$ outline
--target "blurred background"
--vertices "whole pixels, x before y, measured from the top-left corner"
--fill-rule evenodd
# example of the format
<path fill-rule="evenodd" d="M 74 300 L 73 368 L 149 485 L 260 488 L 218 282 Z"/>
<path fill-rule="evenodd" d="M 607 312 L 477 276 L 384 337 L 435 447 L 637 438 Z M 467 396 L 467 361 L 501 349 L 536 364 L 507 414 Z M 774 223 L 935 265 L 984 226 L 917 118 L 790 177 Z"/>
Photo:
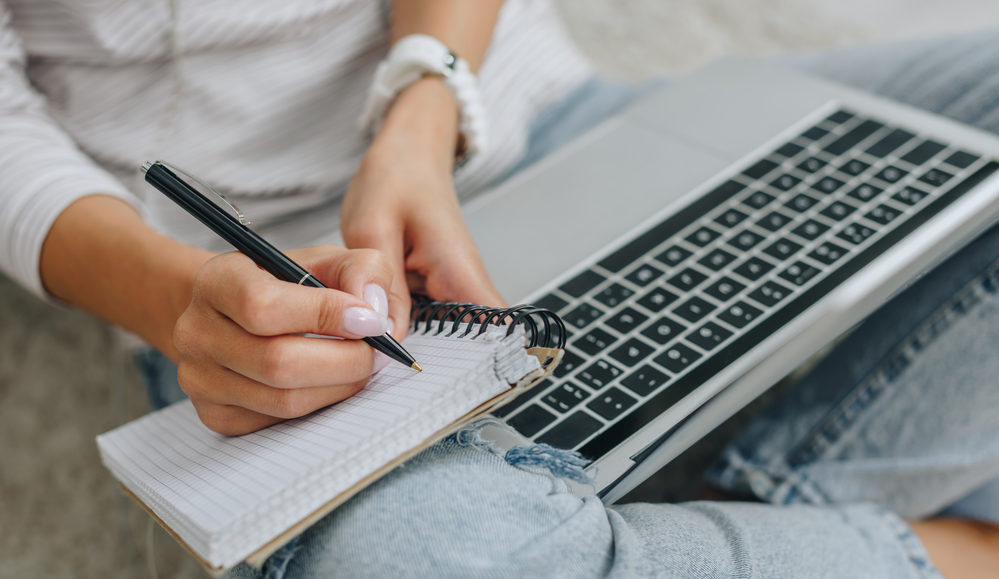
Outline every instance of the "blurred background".
<path fill-rule="evenodd" d="M 162 577 L 206 578 L 198 565 L 121 492 L 101 464 L 93 437 L 147 411 L 144 393 L 117 334 L 87 315 L 42 304 L 0 275 L 0 477 L 0 577 Z M 634 81 L 652 76 L 678 74 L 725 54 L 767 55 L 869 42 L 879 42 L 950 33 L 999 23 L 999 2 L 984 0 L 836 0 L 558 0 L 571 34 L 604 75 Z M 685 472 L 674 472 L 672 477 L 684 478 Z"/>

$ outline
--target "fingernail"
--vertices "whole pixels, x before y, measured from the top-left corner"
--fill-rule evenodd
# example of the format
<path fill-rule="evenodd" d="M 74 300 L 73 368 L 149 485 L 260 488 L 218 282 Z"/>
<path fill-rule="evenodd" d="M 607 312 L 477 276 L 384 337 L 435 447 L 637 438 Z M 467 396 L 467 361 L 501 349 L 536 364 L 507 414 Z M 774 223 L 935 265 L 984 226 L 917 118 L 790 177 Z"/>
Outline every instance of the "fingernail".
<path fill-rule="evenodd" d="M 379 336 L 384 334 L 388 328 L 387 318 L 375 311 L 371 309 L 359 307 L 350 307 L 344 313 L 342 322 L 343 324 L 343 329 L 352 334 L 364 337 Z"/>
<path fill-rule="evenodd" d="M 388 301 L 386 291 L 377 284 L 372 283 L 365 286 L 363 290 L 363 296 L 366 302 L 377 312 L 383 316 L 388 316 Z"/>

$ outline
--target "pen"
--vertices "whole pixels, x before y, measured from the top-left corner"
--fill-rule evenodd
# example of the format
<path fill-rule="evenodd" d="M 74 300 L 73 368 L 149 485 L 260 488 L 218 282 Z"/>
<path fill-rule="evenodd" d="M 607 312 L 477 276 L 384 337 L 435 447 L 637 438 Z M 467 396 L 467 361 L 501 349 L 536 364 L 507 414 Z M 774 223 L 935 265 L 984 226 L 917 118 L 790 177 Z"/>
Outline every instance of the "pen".
<path fill-rule="evenodd" d="M 322 288 L 327 287 L 294 261 L 179 177 L 162 162 L 144 163 L 141 168 L 148 183 L 160 191 L 261 267 L 279 279 L 301 285 Z M 412 356 L 395 340 L 387 333 L 381 336 L 362 338 L 365 342 L 389 357 L 418 371 L 423 370 Z"/>

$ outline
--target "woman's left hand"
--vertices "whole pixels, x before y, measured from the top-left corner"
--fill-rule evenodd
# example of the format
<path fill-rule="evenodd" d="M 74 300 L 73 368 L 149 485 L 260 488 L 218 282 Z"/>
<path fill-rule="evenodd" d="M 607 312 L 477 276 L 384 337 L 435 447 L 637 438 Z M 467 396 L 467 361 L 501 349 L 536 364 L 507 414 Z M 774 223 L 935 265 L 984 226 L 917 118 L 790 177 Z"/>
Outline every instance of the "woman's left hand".
<path fill-rule="evenodd" d="M 452 102 L 449 91 L 439 80 L 430 78 L 413 84 L 400 94 L 349 187 L 342 206 L 341 222 L 344 241 L 349 248 L 374 248 L 382 251 L 396 270 L 391 290 L 392 318 L 406 321 L 410 293 L 420 293 L 441 301 L 464 301 L 489 305 L 503 305 L 503 300 L 493 285 L 464 221 L 453 185 L 452 173 L 456 128 L 455 109 L 439 106 Z M 435 111 L 444 111 L 444 119 L 434 119 Z"/>

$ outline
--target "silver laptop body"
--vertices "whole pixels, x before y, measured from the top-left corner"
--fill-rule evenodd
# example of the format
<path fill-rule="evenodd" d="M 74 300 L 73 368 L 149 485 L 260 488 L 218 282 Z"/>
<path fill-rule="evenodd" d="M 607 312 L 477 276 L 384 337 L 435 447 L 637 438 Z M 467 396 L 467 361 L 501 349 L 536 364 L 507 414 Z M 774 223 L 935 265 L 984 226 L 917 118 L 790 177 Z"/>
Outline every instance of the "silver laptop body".
<path fill-rule="evenodd" d="M 995 222 L 999 216 L 999 174 L 992 159 L 999 158 L 999 138 L 905 106 L 801 74 L 752 61 L 725 60 L 672 82 L 502 185 L 470 202 L 465 209 L 470 229 L 499 290 L 512 303 L 558 303 L 560 314 L 575 320 L 588 311 L 604 327 L 593 336 L 571 324 L 568 351 L 583 360 L 555 382 L 536 389 L 499 415 L 530 433 L 515 437 L 498 428 L 485 433 L 507 447 L 534 441 L 564 443 L 594 460 L 588 471 L 605 502 L 617 500 L 735 412 L 836 339 L 921 274 Z M 773 286 L 792 294 L 790 302 L 811 291 L 806 307 L 756 330 L 733 327 L 725 292 L 745 285 L 736 299 L 750 310 L 768 312 L 767 304 Z M 671 233 L 618 272 L 601 267 L 636 244 L 635 238 L 655 227 Z M 676 370 L 677 348 L 699 358 L 695 385 L 666 394 L 691 369 Z M 777 266 L 760 277 L 741 277 L 732 270 L 756 255 Z M 562 291 L 591 270 L 601 271 L 597 285 L 581 298 Z M 669 379 L 653 391 L 634 387 L 638 365 Z M 766 238 L 742 250 L 723 241 L 746 228 Z M 637 304 L 654 290 L 677 298 L 662 311 Z M 852 214 L 840 220 L 831 197 L 819 189 L 830 183 Z M 756 196 L 715 209 L 720 190 Z M 799 249 L 789 259 L 771 258 L 765 251 L 782 255 L 774 240 L 783 238 Z M 702 248 L 696 231 L 705 223 L 723 237 Z M 669 327 L 655 326 L 663 334 L 679 324 L 681 333 L 657 340 L 653 325 L 659 315 L 672 321 Z M 855 254 L 868 256 L 849 276 L 834 273 Z M 718 357 L 729 342 L 752 340 L 737 356 Z M 715 309 L 693 322 L 684 319 L 696 303 Z M 569 418 L 587 428 L 566 438 L 560 422 Z M 831 246 L 849 254 L 839 262 L 823 263 Z M 619 358 L 653 349 L 641 363 L 629 364 Z M 662 224 L 685 214 L 696 222 L 664 228 Z M 882 195 L 869 201 L 864 183 L 876 184 Z M 694 253 L 680 266 L 670 266 L 672 255 Z M 710 289 L 717 292 L 699 301 L 687 297 Z M 661 277 L 645 281 L 643 264 Z M 771 204 L 755 207 L 760 191 Z M 544 424 L 523 426 L 536 414 Z M 611 318 L 621 307 L 630 308 L 624 317 Z M 617 374 L 594 378 L 609 366 Z M 682 340 L 687 346 L 672 348 L 672 339 Z"/>

